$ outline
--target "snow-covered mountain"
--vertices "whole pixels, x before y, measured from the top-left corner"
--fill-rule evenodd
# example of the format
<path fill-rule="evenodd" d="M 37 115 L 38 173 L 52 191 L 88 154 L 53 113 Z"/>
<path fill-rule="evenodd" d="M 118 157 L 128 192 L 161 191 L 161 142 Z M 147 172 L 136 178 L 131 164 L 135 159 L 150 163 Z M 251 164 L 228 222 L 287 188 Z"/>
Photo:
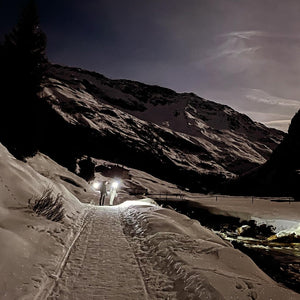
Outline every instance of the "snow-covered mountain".
<path fill-rule="evenodd" d="M 70 168 L 75 170 L 75 160 L 83 155 L 109 160 L 139 168 L 181 185 L 206 191 L 225 178 L 230 178 L 263 164 L 282 139 L 284 134 L 277 130 L 268 128 L 235 111 L 229 107 L 199 97 L 191 93 L 178 93 L 169 89 L 127 80 L 112 80 L 96 73 L 74 68 L 52 65 L 48 72 L 49 78 L 44 90 L 44 94 L 54 110 L 44 122 L 52 125 L 45 126 L 45 135 L 42 150 Z"/>

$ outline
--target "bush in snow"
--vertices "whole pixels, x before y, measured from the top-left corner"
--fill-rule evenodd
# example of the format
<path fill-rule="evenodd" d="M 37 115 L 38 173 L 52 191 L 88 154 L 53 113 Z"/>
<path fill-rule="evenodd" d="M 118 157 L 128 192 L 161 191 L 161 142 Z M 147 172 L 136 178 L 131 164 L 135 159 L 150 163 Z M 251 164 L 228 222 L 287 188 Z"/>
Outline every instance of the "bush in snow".
<path fill-rule="evenodd" d="M 86 157 L 86 156 L 84 157 L 78 161 L 78 165 L 80 169 L 78 175 L 83 178 L 87 181 L 90 181 L 94 179 L 95 177 L 95 164 L 90 157 Z"/>
<path fill-rule="evenodd" d="M 28 201 L 30 207 L 39 215 L 45 216 L 47 219 L 58 222 L 62 220 L 64 216 L 64 210 L 62 202 L 63 197 L 62 194 L 53 195 L 53 191 L 50 187 L 45 190 L 41 196 L 32 198 Z"/>

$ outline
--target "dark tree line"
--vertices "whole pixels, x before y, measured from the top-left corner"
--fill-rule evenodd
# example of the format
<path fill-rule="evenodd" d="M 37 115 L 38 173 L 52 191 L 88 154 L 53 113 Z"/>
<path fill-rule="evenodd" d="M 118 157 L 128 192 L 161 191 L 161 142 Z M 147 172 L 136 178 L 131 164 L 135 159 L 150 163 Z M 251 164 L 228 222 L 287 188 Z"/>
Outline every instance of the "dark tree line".
<path fill-rule="evenodd" d="M 41 29 L 35 1 L 29 0 L 20 17 L 18 22 L 11 32 L 5 36 L 4 40 L 0 46 L 0 142 L 4 144 L 12 154 L 21 159 L 25 157 L 34 155 L 38 149 L 37 141 L 38 135 L 42 134 L 39 129 L 38 122 L 40 111 L 41 100 L 40 98 L 41 86 L 48 63 L 46 56 L 46 36 Z"/>

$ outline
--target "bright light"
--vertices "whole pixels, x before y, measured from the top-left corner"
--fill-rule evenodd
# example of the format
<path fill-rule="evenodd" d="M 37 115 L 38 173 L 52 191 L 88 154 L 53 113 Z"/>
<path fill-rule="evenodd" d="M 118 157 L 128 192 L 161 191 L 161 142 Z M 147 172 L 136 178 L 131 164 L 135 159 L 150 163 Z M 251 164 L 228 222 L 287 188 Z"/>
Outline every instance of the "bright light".
<path fill-rule="evenodd" d="M 117 188 L 119 184 L 119 182 L 115 181 L 112 183 L 112 188 L 117 189 Z"/>
<path fill-rule="evenodd" d="M 143 198 L 145 199 L 133 200 L 128 200 L 120 204 L 119 205 L 119 206 L 129 208 L 127 207 L 136 206 L 157 206 L 158 208 L 158 204 L 152 199 L 148 198 Z"/>
<path fill-rule="evenodd" d="M 92 185 L 94 189 L 98 189 L 100 185 L 100 182 L 94 182 Z"/>

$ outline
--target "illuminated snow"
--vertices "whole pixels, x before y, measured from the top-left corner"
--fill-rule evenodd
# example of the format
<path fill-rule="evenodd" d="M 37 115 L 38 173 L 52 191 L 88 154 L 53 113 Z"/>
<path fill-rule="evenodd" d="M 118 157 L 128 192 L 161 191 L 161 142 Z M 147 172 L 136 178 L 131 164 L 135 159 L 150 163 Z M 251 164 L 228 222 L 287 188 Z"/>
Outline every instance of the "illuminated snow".
<path fill-rule="evenodd" d="M 62 257 L 80 226 L 81 218 L 86 211 L 97 210 L 97 222 L 111 220 L 109 224 L 103 223 L 101 229 L 94 234 L 99 240 L 98 247 L 89 249 L 89 255 L 83 256 L 92 270 L 96 263 L 94 254 L 100 252 L 113 259 L 112 252 L 117 254 L 115 268 L 113 262 L 107 270 L 107 276 L 99 279 L 108 282 L 111 289 L 118 285 L 115 271 L 124 268 L 130 273 L 131 268 L 135 269 L 139 267 L 144 278 L 138 282 L 146 282 L 149 299 L 206 299 L 249 299 L 250 294 L 258 299 L 299 299 L 298 295 L 278 285 L 265 274 L 246 256 L 196 221 L 170 210 L 164 209 L 156 205 L 152 199 L 148 198 L 134 200 L 124 189 L 131 183 L 145 188 L 153 193 L 176 193 L 180 192 L 175 185 L 158 179 L 144 172 L 127 168 L 133 178 L 123 181 L 116 203 L 121 205 L 99 207 L 85 203 L 97 203 L 99 196 L 92 186 L 42 154 L 29 159 L 27 163 L 19 161 L 10 155 L 4 147 L 0 145 L 0 163 L 1 171 L 0 194 L 0 233 L 1 245 L 0 249 L 1 263 L 0 299 L 33 299 L 37 292 L 44 288 L 45 281 L 55 277 L 55 271 Z M 50 184 L 54 191 L 63 194 L 66 217 L 63 223 L 52 222 L 37 216 L 27 208 L 27 201 L 33 195 L 38 195 Z M 235 212 L 241 216 L 245 215 L 243 209 L 237 207 L 237 203 L 244 201 L 234 199 L 220 200 L 217 204 L 211 198 L 207 200 L 200 200 L 206 205 L 218 206 L 229 213 Z M 127 299 L 138 283 L 124 285 L 117 290 L 120 299 Z M 84 279 L 77 288 L 84 288 L 84 293 L 81 299 L 86 299 L 91 287 L 88 277 Z M 122 245 L 122 249 L 110 249 L 115 243 Z M 292 203 L 289 207 L 291 216 L 296 212 Z M 251 216 L 251 201 L 245 211 Z M 107 178 L 97 175 L 96 181 L 102 181 Z M 133 264 L 128 263 L 128 258 L 136 260 Z M 80 257 L 74 257 L 70 262 L 76 262 Z M 73 290 L 61 290 L 67 294 Z M 253 205 L 259 212 L 261 207 Z M 95 286 L 94 292 L 101 293 Z M 253 215 L 260 215 L 253 209 Z M 289 215 L 286 209 L 283 216 Z M 279 207 L 283 203 L 274 203 Z M 120 239 L 120 243 L 116 240 L 116 236 Z M 134 255 L 128 254 L 133 251 Z"/>

